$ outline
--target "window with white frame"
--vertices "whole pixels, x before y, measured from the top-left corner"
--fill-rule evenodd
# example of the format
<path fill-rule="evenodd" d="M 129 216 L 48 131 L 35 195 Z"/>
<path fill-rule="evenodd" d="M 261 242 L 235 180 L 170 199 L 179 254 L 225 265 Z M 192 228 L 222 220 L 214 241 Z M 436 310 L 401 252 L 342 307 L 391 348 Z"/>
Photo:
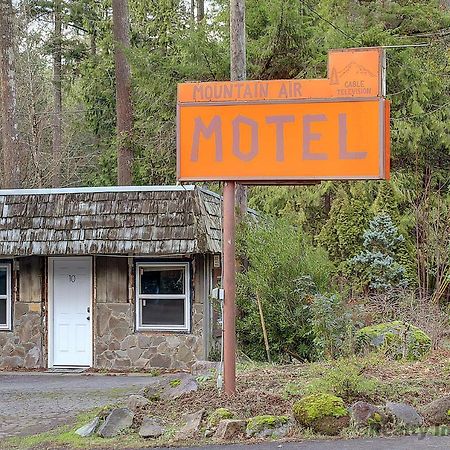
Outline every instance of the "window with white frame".
<path fill-rule="evenodd" d="M 189 263 L 138 263 L 136 274 L 136 298 L 137 330 L 144 330 L 189 331 L 190 327 L 190 296 Z"/>
<path fill-rule="evenodd" d="M 9 330 L 11 327 L 11 269 L 10 265 L 6 264 L 0 264 L 0 330 Z"/>

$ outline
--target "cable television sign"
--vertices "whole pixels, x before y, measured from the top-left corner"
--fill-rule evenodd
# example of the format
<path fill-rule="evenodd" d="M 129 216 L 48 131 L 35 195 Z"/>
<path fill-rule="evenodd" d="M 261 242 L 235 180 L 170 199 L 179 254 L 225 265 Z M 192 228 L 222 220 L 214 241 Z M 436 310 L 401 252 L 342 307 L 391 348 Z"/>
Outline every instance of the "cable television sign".
<path fill-rule="evenodd" d="M 389 103 L 385 98 L 384 51 L 379 48 L 330 51 L 327 79 L 189 83 L 179 84 L 178 89 L 178 114 L 177 176 L 180 181 L 232 180 L 244 183 L 268 183 L 342 179 L 385 179 L 389 177 Z"/>

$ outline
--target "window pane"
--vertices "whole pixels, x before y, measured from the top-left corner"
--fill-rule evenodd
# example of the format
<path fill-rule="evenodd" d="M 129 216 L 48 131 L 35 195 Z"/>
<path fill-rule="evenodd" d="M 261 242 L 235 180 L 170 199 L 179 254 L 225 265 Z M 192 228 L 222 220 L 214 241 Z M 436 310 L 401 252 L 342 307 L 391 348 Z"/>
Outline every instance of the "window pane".
<path fill-rule="evenodd" d="M 147 299 L 141 300 L 142 308 L 142 325 L 184 325 L 185 309 L 185 303 L 184 299 Z"/>
<path fill-rule="evenodd" d="M 140 286 L 141 294 L 185 294 L 184 281 L 184 269 L 156 269 L 144 268 L 142 270 Z"/>
<path fill-rule="evenodd" d="M 5 268 L 0 268 L 0 295 L 7 295 L 7 269 Z"/>
<path fill-rule="evenodd" d="M 6 325 L 7 321 L 6 304 L 6 299 L 0 299 L 0 325 Z"/>

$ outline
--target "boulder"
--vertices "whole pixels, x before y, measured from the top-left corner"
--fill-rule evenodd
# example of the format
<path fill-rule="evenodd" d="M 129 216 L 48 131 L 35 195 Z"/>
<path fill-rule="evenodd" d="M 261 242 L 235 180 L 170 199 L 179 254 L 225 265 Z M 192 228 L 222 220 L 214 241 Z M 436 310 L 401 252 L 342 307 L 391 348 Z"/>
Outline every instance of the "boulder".
<path fill-rule="evenodd" d="M 247 423 L 246 432 L 246 437 L 253 437 L 264 438 L 271 437 L 278 438 L 286 436 L 290 430 L 289 417 L 285 416 L 261 415 L 263 416 L 257 416 L 249 419 Z"/>
<path fill-rule="evenodd" d="M 185 425 L 175 434 L 174 440 L 177 441 L 185 440 L 194 437 L 199 431 L 201 427 L 202 420 L 205 413 L 204 408 L 194 413 L 186 415 L 184 418 Z"/>
<path fill-rule="evenodd" d="M 88 437 L 92 436 L 95 432 L 98 426 L 99 422 L 99 418 L 95 417 L 92 421 L 76 430 L 75 433 L 82 437 Z"/>
<path fill-rule="evenodd" d="M 131 411 L 135 412 L 139 409 L 143 408 L 150 403 L 148 399 L 141 395 L 133 394 L 134 395 L 130 395 L 127 402 L 127 406 Z"/>
<path fill-rule="evenodd" d="M 216 431 L 213 437 L 218 440 L 232 440 L 242 435 L 245 431 L 247 424 L 245 420 L 225 419 L 220 421 Z"/>
<path fill-rule="evenodd" d="M 191 392 L 194 392 L 198 390 L 198 384 L 193 375 L 181 373 L 179 374 L 162 376 L 157 379 L 154 379 L 153 382 L 143 389 L 140 394 L 153 401 L 158 400 L 173 400 Z"/>
<path fill-rule="evenodd" d="M 321 418 L 314 421 L 311 426 L 315 432 L 321 434 L 325 435 L 334 436 L 339 435 L 339 433 L 350 425 L 350 420 L 349 416 L 336 417 L 330 416 L 326 416 Z"/>
<path fill-rule="evenodd" d="M 226 408 L 219 408 L 215 410 L 208 416 L 207 424 L 207 428 L 210 429 L 216 429 L 220 421 L 227 419 L 233 419 L 235 414 Z"/>
<path fill-rule="evenodd" d="M 404 403 L 386 402 L 385 409 L 387 414 L 394 418 L 395 421 L 407 426 L 419 426 L 423 425 L 424 421 L 423 417 L 418 413 L 416 409 L 409 405 Z"/>
<path fill-rule="evenodd" d="M 437 399 L 423 407 L 422 410 L 423 415 L 429 425 L 450 425 L 450 394 L 445 396 Z"/>
<path fill-rule="evenodd" d="M 404 322 L 398 321 L 388 323 L 384 323 L 372 326 L 365 327 L 359 330 L 356 335 L 356 341 L 357 347 L 360 351 L 369 350 L 382 350 L 388 355 L 395 359 L 400 359 L 405 358 L 409 360 L 418 360 L 429 352 L 431 348 L 431 340 L 429 336 L 419 328 Z"/>
<path fill-rule="evenodd" d="M 374 428 L 379 428 L 386 420 L 385 414 L 379 408 L 372 404 L 367 402 L 362 401 L 358 401 L 349 408 L 351 421 L 354 425 L 359 426 L 370 426 Z"/>
<path fill-rule="evenodd" d="M 301 425 L 305 427 L 310 427 L 316 432 L 329 435 L 335 435 L 339 434 L 341 430 L 349 426 L 350 420 L 349 412 L 345 406 L 342 398 L 328 394 L 320 393 L 304 397 L 293 404 L 293 414 L 296 421 Z"/>
<path fill-rule="evenodd" d="M 143 438 L 157 438 L 162 435 L 165 431 L 160 422 L 156 418 L 145 417 L 141 426 L 139 430 L 139 436 Z"/>
<path fill-rule="evenodd" d="M 198 390 L 198 384 L 194 377 L 190 375 L 182 375 L 184 376 L 176 377 L 172 378 L 165 387 L 161 394 L 161 399 L 166 400 L 174 400 L 184 395 Z"/>
<path fill-rule="evenodd" d="M 116 436 L 126 429 L 131 427 L 133 422 L 134 413 L 127 408 L 118 408 L 113 410 L 106 418 L 104 423 L 99 427 L 98 435 L 105 438 L 108 438 Z"/>

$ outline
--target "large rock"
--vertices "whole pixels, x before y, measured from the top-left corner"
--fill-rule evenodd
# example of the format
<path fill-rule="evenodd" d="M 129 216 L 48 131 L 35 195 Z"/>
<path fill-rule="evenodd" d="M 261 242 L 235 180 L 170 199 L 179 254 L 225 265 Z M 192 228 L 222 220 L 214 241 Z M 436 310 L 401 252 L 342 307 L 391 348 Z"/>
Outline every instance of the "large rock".
<path fill-rule="evenodd" d="M 405 358 L 409 360 L 416 360 L 427 354 L 431 348 L 431 340 L 429 336 L 420 329 L 407 323 L 398 321 L 387 323 L 361 328 L 356 335 L 357 348 L 361 351 L 368 350 L 382 350 L 388 355 L 395 359 L 400 359 Z"/>
<path fill-rule="evenodd" d="M 161 398 L 165 400 L 173 400 L 191 392 L 194 392 L 198 390 L 198 384 L 194 377 L 188 375 L 184 375 L 180 377 L 171 379 L 168 384 L 162 393 Z"/>
<path fill-rule="evenodd" d="M 233 419 L 235 414 L 228 409 L 226 408 L 218 408 L 212 412 L 208 417 L 207 424 L 208 429 L 212 430 L 216 429 L 220 421 L 228 419 Z"/>
<path fill-rule="evenodd" d="M 213 438 L 220 440 L 232 440 L 242 435 L 245 431 L 247 424 L 245 420 L 227 419 L 220 421 L 216 431 Z"/>
<path fill-rule="evenodd" d="M 155 400 L 159 399 L 164 400 L 173 400 L 191 392 L 194 392 L 198 390 L 198 384 L 194 377 L 189 374 L 181 373 L 179 374 L 162 376 L 155 380 L 144 389 L 142 390 L 142 394 L 147 398 L 151 400 Z"/>
<path fill-rule="evenodd" d="M 82 437 L 88 437 L 92 436 L 95 432 L 98 426 L 99 422 L 99 418 L 95 417 L 92 421 L 76 430 L 75 433 Z"/>
<path fill-rule="evenodd" d="M 418 413 L 416 409 L 409 405 L 404 403 L 386 402 L 385 409 L 387 414 L 393 417 L 395 421 L 407 426 L 419 426 L 423 425 L 424 421 L 423 417 Z"/>
<path fill-rule="evenodd" d="M 174 440 L 177 441 L 185 440 L 194 437 L 199 431 L 201 427 L 202 420 L 205 413 L 204 408 L 194 413 L 186 415 L 184 418 L 185 425 L 175 434 Z"/>
<path fill-rule="evenodd" d="M 157 438 L 163 434 L 165 430 L 164 429 L 159 421 L 159 420 L 153 418 L 145 417 L 141 426 L 139 430 L 139 436 L 145 438 Z"/>
<path fill-rule="evenodd" d="M 150 403 L 148 399 L 141 395 L 133 394 L 128 398 L 127 402 L 127 406 L 131 411 L 135 412 L 138 410 L 143 408 Z"/>
<path fill-rule="evenodd" d="M 385 422 L 386 418 L 383 412 L 379 408 L 372 404 L 367 402 L 362 401 L 358 401 L 349 408 L 351 420 L 352 423 L 357 426 L 370 426 L 374 428 L 380 427 Z"/>
<path fill-rule="evenodd" d="M 437 426 L 442 425 L 450 425 L 450 395 L 446 395 L 446 396 L 439 398 L 428 404 L 422 408 L 422 412 L 428 424 Z"/>
<path fill-rule="evenodd" d="M 248 420 L 246 430 L 246 437 L 252 437 L 265 438 L 269 437 L 278 438 L 286 436 L 290 430 L 289 417 L 285 416 L 262 415 L 254 417 Z"/>
<path fill-rule="evenodd" d="M 98 432 L 99 436 L 106 438 L 108 438 L 116 436 L 126 429 L 131 427 L 133 422 L 134 413 L 127 408 L 117 408 L 112 411 L 107 417 L 105 421 L 101 426 Z"/>
<path fill-rule="evenodd" d="M 349 412 L 345 406 L 342 398 L 327 394 L 320 393 L 304 397 L 298 401 L 293 406 L 293 413 L 294 417 L 299 424 L 305 427 L 310 427 L 316 432 L 328 435 L 335 435 L 339 434 L 341 430 L 349 426 L 350 420 Z"/>

